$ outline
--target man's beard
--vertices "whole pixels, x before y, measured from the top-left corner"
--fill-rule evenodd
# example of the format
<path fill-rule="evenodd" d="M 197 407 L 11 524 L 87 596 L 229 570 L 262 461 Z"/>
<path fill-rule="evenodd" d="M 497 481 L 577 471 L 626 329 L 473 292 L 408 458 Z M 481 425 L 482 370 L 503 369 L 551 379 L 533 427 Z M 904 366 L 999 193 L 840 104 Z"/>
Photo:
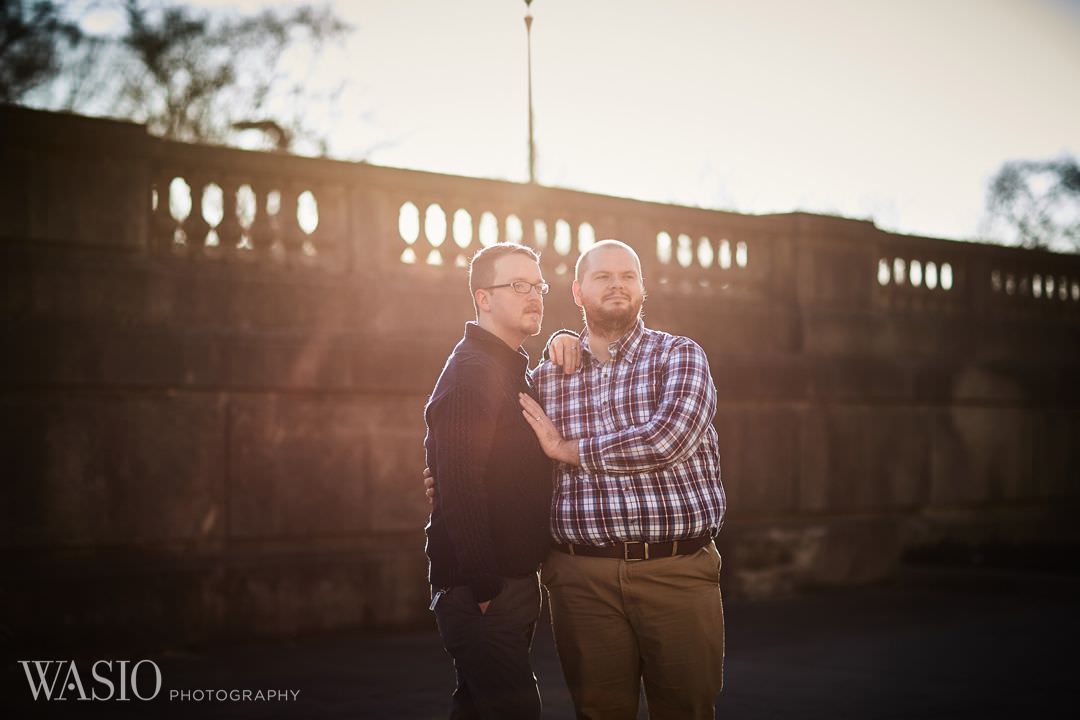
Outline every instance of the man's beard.
<path fill-rule="evenodd" d="M 632 302 L 624 307 L 608 309 L 604 308 L 602 303 L 597 305 L 583 304 L 582 313 L 586 325 L 592 334 L 598 334 L 607 338 L 619 338 L 631 330 L 641 316 L 643 297 L 636 302 Z"/>

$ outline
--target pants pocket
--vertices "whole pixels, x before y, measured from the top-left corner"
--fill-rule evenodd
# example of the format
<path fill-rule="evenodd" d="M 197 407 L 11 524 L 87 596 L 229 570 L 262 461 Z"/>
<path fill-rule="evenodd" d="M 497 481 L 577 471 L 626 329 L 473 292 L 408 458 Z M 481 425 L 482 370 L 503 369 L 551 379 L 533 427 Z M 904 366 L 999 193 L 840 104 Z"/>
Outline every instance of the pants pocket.
<path fill-rule="evenodd" d="M 548 555 L 541 567 L 540 582 L 546 587 L 554 586 L 557 582 L 558 572 L 558 567 L 562 562 L 561 553 L 553 550 Z"/>

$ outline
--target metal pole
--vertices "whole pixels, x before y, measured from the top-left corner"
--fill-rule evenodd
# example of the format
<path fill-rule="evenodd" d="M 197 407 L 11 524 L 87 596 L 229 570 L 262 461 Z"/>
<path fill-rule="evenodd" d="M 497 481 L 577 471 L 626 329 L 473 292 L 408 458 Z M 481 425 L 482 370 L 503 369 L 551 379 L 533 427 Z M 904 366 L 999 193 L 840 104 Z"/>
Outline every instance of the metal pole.
<path fill-rule="evenodd" d="M 525 24 L 527 33 L 528 92 L 528 167 L 530 184 L 536 184 L 533 102 L 531 56 L 531 27 L 533 19 L 530 10 L 531 0 L 525 0 L 526 6 Z"/>

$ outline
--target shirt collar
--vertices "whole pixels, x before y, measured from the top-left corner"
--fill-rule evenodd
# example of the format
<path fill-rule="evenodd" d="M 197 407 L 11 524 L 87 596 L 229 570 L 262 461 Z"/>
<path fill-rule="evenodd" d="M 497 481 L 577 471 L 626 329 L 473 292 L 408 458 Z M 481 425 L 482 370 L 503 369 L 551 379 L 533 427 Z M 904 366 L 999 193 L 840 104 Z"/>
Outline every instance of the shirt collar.
<path fill-rule="evenodd" d="M 466 344 L 475 346 L 494 359 L 508 370 L 519 375 L 527 372 L 529 364 L 529 355 L 520 345 L 516 350 L 511 348 L 497 336 L 481 327 L 474 321 L 467 321 L 463 340 Z"/>
<path fill-rule="evenodd" d="M 632 363 L 644 337 L 644 326 L 642 318 L 638 318 L 634 326 L 620 338 L 610 343 L 608 347 L 610 356 L 614 359 L 622 358 Z M 592 356 L 589 346 L 590 336 L 587 326 L 580 336 L 582 348 Z"/>

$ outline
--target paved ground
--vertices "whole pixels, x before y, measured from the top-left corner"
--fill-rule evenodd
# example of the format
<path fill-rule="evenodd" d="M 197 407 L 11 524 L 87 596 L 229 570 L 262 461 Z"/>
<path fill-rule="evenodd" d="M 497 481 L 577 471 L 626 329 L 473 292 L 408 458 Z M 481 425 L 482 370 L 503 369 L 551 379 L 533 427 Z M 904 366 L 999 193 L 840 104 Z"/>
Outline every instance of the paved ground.
<path fill-rule="evenodd" d="M 1078 670 L 1080 576 L 990 571 L 906 569 L 887 585 L 828 591 L 765 603 L 728 603 L 727 688 L 719 700 L 717 717 L 732 719 L 797 718 L 989 718 L 1076 717 L 1072 689 Z M 101 716 L 221 718 L 390 718 L 397 720 L 446 717 L 453 676 L 434 629 L 394 634 L 355 633 L 210 648 L 197 653 L 164 651 L 153 657 L 162 668 L 164 690 L 155 702 L 110 706 Z M 548 718 L 572 718 L 572 710 L 555 656 L 549 627 L 538 633 L 534 658 Z M 168 701 L 169 689 L 300 690 L 296 701 L 267 703 Z M 65 703 L 61 717 L 87 717 L 93 712 L 88 703 Z"/>

